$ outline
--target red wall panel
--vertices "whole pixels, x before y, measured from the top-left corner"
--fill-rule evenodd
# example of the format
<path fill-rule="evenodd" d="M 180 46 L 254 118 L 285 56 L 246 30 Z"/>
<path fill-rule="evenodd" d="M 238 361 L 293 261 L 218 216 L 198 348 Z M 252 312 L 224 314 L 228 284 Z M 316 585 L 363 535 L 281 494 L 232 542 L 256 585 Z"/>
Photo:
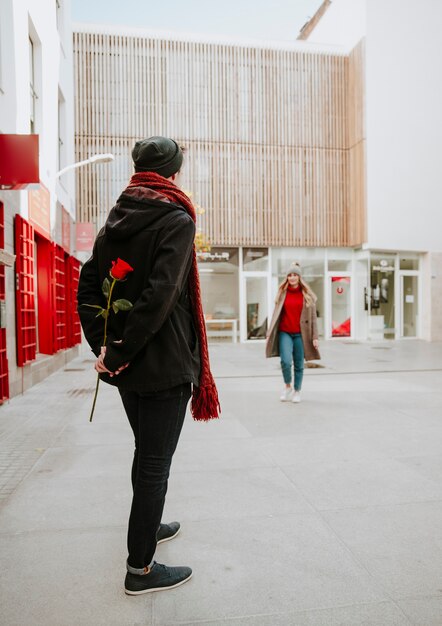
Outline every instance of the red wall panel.
<path fill-rule="evenodd" d="M 35 287 L 34 260 L 34 228 L 19 215 L 15 215 L 15 242 L 16 264 L 16 329 L 17 363 L 20 367 L 36 358 L 36 349 L 37 345 L 36 328 Z"/>
<path fill-rule="evenodd" d="M 67 317 L 66 313 L 67 305 L 67 266 L 65 258 L 65 253 L 62 247 L 53 243 L 53 266 L 54 306 L 53 314 L 54 326 L 54 352 L 60 350 L 67 348 Z"/>
<path fill-rule="evenodd" d="M 67 346 L 71 347 L 81 342 L 81 327 L 79 317 L 77 311 L 77 294 L 80 271 L 81 264 L 78 260 L 71 256 L 67 256 L 67 297 L 66 301 L 67 309 L 68 331 L 67 335 L 68 339 Z"/>
<path fill-rule="evenodd" d="M 9 375 L 7 354 L 6 333 L 6 328 L 0 328 L 0 403 L 9 398 Z M 0 201 L 0 248 L 4 249 L 4 205 Z M 0 300 L 5 300 L 5 266 L 0 263 Z"/>

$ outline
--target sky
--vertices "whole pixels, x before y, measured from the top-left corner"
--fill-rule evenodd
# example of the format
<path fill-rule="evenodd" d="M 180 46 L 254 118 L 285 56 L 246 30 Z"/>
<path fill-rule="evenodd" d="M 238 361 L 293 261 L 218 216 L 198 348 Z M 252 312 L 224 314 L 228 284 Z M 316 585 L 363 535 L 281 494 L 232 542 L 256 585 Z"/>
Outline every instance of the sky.
<path fill-rule="evenodd" d="M 322 0 L 155 0 L 151 0 L 71 0 L 73 21 L 111 25 L 132 26 L 155 30 L 191 34 L 239 39 L 243 38 L 263 41 L 286 42 L 295 41 L 300 29 L 322 4 Z"/>

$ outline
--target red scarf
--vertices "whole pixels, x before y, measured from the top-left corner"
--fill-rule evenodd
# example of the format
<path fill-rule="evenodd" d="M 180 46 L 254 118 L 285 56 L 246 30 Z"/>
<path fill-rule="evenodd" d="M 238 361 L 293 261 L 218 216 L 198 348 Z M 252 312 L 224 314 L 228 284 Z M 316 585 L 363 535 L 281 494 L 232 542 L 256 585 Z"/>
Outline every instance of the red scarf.
<path fill-rule="evenodd" d="M 210 419 L 219 417 L 220 407 L 217 390 L 210 368 L 205 320 L 202 306 L 200 285 L 195 246 L 193 246 L 193 258 L 188 280 L 192 310 L 199 342 L 200 356 L 200 365 L 199 386 L 193 389 L 191 409 L 194 420 L 208 421 Z M 128 188 L 142 187 L 154 190 L 163 195 L 172 202 L 184 208 L 196 224 L 196 211 L 187 195 L 172 182 L 156 173 L 152 172 L 139 172 L 132 175 Z"/>

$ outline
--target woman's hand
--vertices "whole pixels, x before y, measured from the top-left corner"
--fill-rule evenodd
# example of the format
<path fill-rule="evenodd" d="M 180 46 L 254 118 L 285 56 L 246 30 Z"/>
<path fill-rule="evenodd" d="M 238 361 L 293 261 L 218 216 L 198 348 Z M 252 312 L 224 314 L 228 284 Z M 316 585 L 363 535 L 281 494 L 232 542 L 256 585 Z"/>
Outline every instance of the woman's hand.
<path fill-rule="evenodd" d="M 316 349 L 318 349 L 319 345 L 319 343 L 318 339 L 314 339 L 313 342 L 313 347 Z"/>

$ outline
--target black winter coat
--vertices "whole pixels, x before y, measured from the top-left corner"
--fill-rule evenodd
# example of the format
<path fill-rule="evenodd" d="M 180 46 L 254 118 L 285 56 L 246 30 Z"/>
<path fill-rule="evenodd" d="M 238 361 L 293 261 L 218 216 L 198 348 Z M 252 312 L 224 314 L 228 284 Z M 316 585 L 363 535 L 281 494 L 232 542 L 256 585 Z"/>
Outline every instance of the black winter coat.
<path fill-rule="evenodd" d="M 123 389 L 141 392 L 155 392 L 189 382 L 197 386 L 200 366 L 198 345 L 187 284 L 192 260 L 192 252 L 196 226 L 185 210 L 154 191 L 136 188 L 121 195 L 96 239 L 91 257 L 82 268 L 78 292 L 78 311 L 85 336 L 95 355 L 99 354 L 103 337 L 104 319 L 96 316 L 96 310 L 83 304 L 97 304 L 106 307 L 106 299 L 102 292 L 102 283 L 109 273 L 113 261 L 120 257 L 135 269 L 127 275 L 127 280 L 116 282 L 111 301 L 124 297 L 134 305 L 130 311 L 111 312 L 108 321 L 107 349 L 104 364 L 111 372 L 128 362 L 130 366 L 117 376 L 101 375 L 102 380 Z"/>

